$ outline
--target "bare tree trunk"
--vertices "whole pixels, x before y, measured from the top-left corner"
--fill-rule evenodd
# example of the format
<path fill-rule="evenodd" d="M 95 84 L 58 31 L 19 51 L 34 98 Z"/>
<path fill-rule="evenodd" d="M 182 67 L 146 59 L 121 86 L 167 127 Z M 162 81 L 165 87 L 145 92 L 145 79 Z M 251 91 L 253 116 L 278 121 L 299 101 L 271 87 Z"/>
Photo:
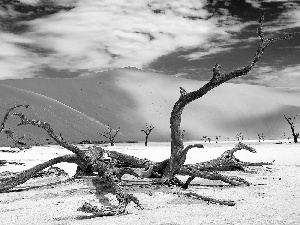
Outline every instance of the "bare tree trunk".
<path fill-rule="evenodd" d="M 181 158 L 185 158 L 185 154 L 188 152 L 184 152 L 184 147 L 182 139 L 180 124 L 181 124 L 181 117 L 184 107 L 193 101 L 200 98 L 209 92 L 209 91 L 230 80 L 247 74 L 252 68 L 260 58 L 264 51 L 267 46 L 274 42 L 278 40 L 288 39 L 292 37 L 290 36 L 283 37 L 277 38 L 272 38 L 268 39 L 264 37 L 262 30 L 262 23 L 265 17 L 262 15 L 259 20 L 260 25 L 258 29 L 258 35 L 261 40 L 261 42 L 251 63 L 241 69 L 236 70 L 227 74 L 220 74 L 220 70 L 221 66 L 217 64 L 213 67 L 213 77 L 209 82 L 199 89 L 195 91 L 181 95 L 179 99 L 175 104 L 171 113 L 170 121 L 171 135 L 171 153 L 170 162 L 167 169 L 164 174 L 163 182 L 167 182 L 173 179 L 172 178 L 178 171 L 184 162 Z"/>
<path fill-rule="evenodd" d="M 288 118 L 284 115 L 285 118 L 289 124 L 291 129 L 294 141 L 294 143 L 298 143 L 299 133 L 300 132 L 296 133 L 295 130 L 294 119 L 295 121 L 297 114 L 296 116 L 292 118 Z"/>
<path fill-rule="evenodd" d="M 148 142 L 148 136 L 150 135 L 146 135 L 145 142 L 145 146 L 147 146 Z"/>
<path fill-rule="evenodd" d="M 145 141 L 145 146 L 149 145 L 148 144 L 148 138 L 151 132 L 154 128 L 154 126 L 150 125 L 149 127 L 147 123 L 146 124 L 146 129 L 142 130 L 140 130 L 144 132 L 146 136 Z"/>

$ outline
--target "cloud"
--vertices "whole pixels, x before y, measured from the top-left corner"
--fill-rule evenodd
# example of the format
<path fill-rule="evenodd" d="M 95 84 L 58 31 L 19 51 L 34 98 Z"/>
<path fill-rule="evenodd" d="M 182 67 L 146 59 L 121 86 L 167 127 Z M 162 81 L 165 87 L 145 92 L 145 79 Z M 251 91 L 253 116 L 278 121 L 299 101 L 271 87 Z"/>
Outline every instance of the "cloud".
<path fill-rule="evenodd" d="M 252 7 L 256 8 L 260 8 L 261 6 L 261 1 L 255 0 L 246 0 L 246 2 L 251 4 L 252 6 Z"/>
<path fill-rule="evenodd" d="M 47 4 L 50 5 L 54 4 L 57 5 L 66 6 L 75 5 L 73 4 L 77 1 L 75 0 L 46 0 L 47 1 L 43 0 L 19 0 L 19 2 L 23 3 L 23 4 L 35 6 L 40 5 L 44 5 L 42 4 L 47 5 Z"/>
<path fill-rule="evenodd" d="M 300 64 L 296 64 L 298 65 L 288 66 L 280 69 L 275 67 L 269 66 L 264 66 L 258 67 L 253 69 L 250 74 L 250 78 L 246 80 L 244 78 L 240 78 L 233 81 L 235 82 L 239 82 L 265 86 L 283 88 L 296 89 L 300 90 L 299 84 L 300 82 Z"/>
<path fill-rule="evenodd" d="M 41 2 L 40 1 L 40 0 L 19 0 L 21 3 L 31 5 L 36 5 Z"/>
<path fill-rule="evenodd" d="M 210 31 L 214 24 L 206 21 L 191 21 L 175 14 L 186 15 L 195 15 L 195 12 L 189 8 L 190 1 L 183 8 L 179 10 L 180 5 L 177 1 L 173 6 L 174 12 L 166 9 L 164 4 L 160 6 L 164 13 L 160 14 L 153 13 L 151 8 L 147 7 L 146 1 L 141 1 L 137 3 L 133 4 L 129 1 L 103 1 L 99 2 L 91 1 L 81 1 L 76 9 L 64 14 L 58 14 L 52 17 L 45 19 L 37 20 L 30 23 L 33 29 L 30 35 L 36 40 L 39 46 L 52 49 L 57 53 L 53 59 L 54 66 L 58 68 L 97 69 L 109 67 L 121 67 L 129 65 L 139 67 L 160 56 L 168 53 L 179 47 L 185 47 L 197 45 L 205 42 L 206 38 L 211 35 Z M 154 0 L 153 5 L 159 4 Z"/>
<path fill-rule="evenodd" d="M 124 0 L 106 0 L 98 1 L 82 0 L 78 1 L 72 0 L 61 1 L 53 0 L 48 4 L 75 6 L 72 10 L 58 12 L 54 14 L 28 21 L 18 22 L 18 25 L 24 25 L 29 26 L 25 33 L 17 34 L 1 33 L 1 44 L 11 54 L 7 57 L 0 53 L 1 70 L 5 72 L 0 75 L 0 79 L 5 79 L 9 77 L 24 77 L 35 76 L 46 67 L 58 70 L 75 72 L 82 70 L 103 70 L 128 66 L 143 68 L 160 57 L 181 49 L 201 49 L 183 57 L 193 60 L 224 51 L 230 51 L 233 44 L 242 41 L 235 38 L 235 34 L 254 22 L 243 23 L 237 18 L 231 15 L 227 9 L 218 9 L 220 14 L 212 16 L 206 7 L 206 0 L 177 0 L 171 1 L 149 0 L 140 1 Z M 296 25 L 299 14 L 296 10 L 291 10 L 282 15 L 287 23 Z M 32 5 L 44 4 L 42 0 L 31 0 L 22 2 Z M 9 15 L 13 17 L 16 13 L 12 8 Z"/>
<path fill-rule="evenodd" d="M 214 46 L 212 45 L 208 48 L 204 49 L 201 51 L 194 52 L 187 55 L 180 56 L 183 58 L 190 60 L 196 60 L 201 58 L 205 56 L 209 56 L 212 55 L 225 51 L 229 51 L 233 48 L 229 48 Z"/>
<path fill-rule="evenodd" d="M 55 69 L 66 69 L 72 71 L 83 69 L 94 70 L 103 70 L 116 67 L 133 66 L 141 68 L 159 57 L 170 53 L 180 48 L 188 48 L 205 45 L 214 37 L 225 40 L 231 36 L 230 32 L 237 32 L 243 27 L 224 9 L 223 16 L 207 19 L 210 15 L 205 8 L 206 1 L 181 0 L 173 1 L 166 1 L 150 0 L 133 2 L 129 0 L 110 0 L 98 1 L 80 0 L 74 9 L 67 11 L 62 11 L 56 14 L 23 23 L 29 26 L 29 31 L 21 35 L 26 41 L 30 40 L 28 52 L 9 40 L 4 40 L 5 44 L 14 50 L 16 59 L 24 58 L 24 66 L 12 68 L 6 58 L 1 60 L 3 65 L 10 75 L 19 74 L 24 77 L 31 76 L 33 71 L 38 71 L 46 65 Z M 52 52 L 48 54 L 44 54 L 39 60 L 32 50 L 37 48 Z M 32 0 L 30 4 L 39 4 L 39 0 Z M 220 50 L 216 48 L 211 53 Z M 26 54 L 30 56 L 26 59 Z"/>
<path fill-rule="evenodd" d="M 0 78 L 3 79 L 11 78 L 30 77 L 32 73 L 36 70 L 37 66 L 37 62 L 38 56 L 32 53 L 29 53 L 25 50 L 19 47 L 18 48 L 18 44 L 29 44 L 33 42 L 29 39 L 18 36 L 13 34 L 7 33 L 0 33 L 0 50 L 1 48 L 0 57 Z"/>
<path fill-rule="evenodd" d="M 266 27 L 264 30 L 267 32 L 275 32 L 282 33 L 282 30 L 296 28 L 300 27 L 300 4 L 292 1 L 284 1 L 282 2 L 281 2 L 284 9 L 277 19 L 272 21 L 268 22 L 265 23 Z M 270 2 L 272 1 L 268 1 L 266 2 Z"/>

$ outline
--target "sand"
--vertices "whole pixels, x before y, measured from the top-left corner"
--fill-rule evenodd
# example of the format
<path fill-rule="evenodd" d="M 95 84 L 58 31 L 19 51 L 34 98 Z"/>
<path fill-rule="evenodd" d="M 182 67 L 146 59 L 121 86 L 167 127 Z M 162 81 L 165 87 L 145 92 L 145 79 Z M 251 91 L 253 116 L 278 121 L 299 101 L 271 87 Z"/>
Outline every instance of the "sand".
<path fill-rule="evenodd" d="M 255 140 L 248 143 L 257 150 L 257 154 L 253 154 L 246 151 L 238 151 L 235 155 L 242 160 L 254 162 L 259 161 L 270 161 L 275 160 L 274 165 L 255 168 L 249 168 L 250 173 L 236 172 L 226 172 L 226 174 L 239 176 L 253 183 L 248 187 L 232 187 L 217 181 L 208 181 L 201 179 L 195 179 L 188 190 L 211 197 L 236 201 L 236 206 L 224 206 L 207 203 L 203 201 L 186 198 L 164 193 L 161 189 L 153 189 L 145 190 L 140 188 L 133 192 L 139 199 L 145 210 L 139 210 L 131 203 L 128 208 L 128 214 L 119 216 L 98 218 L 75 210 L 86 200 L 94 204 L 99 204 L 91 187 L 85 179 L 69 180 L 65 177 L 52 177 L 32 179 L 15 189 L 19 191 L 0 194 L 0 223 L 5 225 L 40 224 L 132 224 L 154 225 L 214 224 L 300 224 L 300 145 L 294 144 L 275 144 L 275 140 L 259 143 Z M 58 146 L 39 146 L 20 153 L 10 153 L 0 152 L 0 159 L 5 160 L 11 160 L 25 163 L 25 165 L 7 165 L 0 167 L 0 172 L 7 171 L 17 172 L 59 155 L 70 153 Z M 140 157 L 145 157 L 155 161 L 163 160 L 169 156 L 169 143 L 154 143 L 150 142 L 147 148 L 141 143 L 135 144 L 118 144 L 113 147 L 108 146 L 104 148 L 115 150 Z M 223 142 L 219 143 L 204 143 L 205 149 L 193 149 L 189 152 L 186 163 L 191 163 L 209 160 L 218 157 L 223 151 L 234 147 L 235 142 Z M 58 165 L 68 172 L 71 177 L 74 173 L 76 166 L 67 163 Z M 127 185 L 131 184 L 135 181 L 126 177 Z M 61 180 L 61 184 L 52 184 Z"/>

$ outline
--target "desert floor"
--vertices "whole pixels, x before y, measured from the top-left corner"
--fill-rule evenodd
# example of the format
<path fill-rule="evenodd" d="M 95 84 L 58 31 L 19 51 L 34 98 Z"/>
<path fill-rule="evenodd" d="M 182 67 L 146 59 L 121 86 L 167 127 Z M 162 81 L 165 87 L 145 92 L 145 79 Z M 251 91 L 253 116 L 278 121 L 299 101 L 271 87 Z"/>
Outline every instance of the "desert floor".
<path fill-rule="evenodd" d="M 239 176 L 251 182 L 251 186 L 235 187 L 229 186 L 221 182 L 198 179 L 194 180 L 188 190 L 207 196 L 221 199 L 234 200 L 237 205 L 231 206 L 208 204 L 203 201 L 186 198 L 164 193 L 162 189 L 144 189 L 130 185 L 137 181 L 127 176 L 125 181 L 144 207 L 144 210 L 137 209 L 133 204 L 128 206 L 128 214 L 114 217 L 96 217 L 75 210 L 85 201 L 100 205 L 88 181 L 82 179 L 74 180 L 63 177 L 49 177 L 32 179 L 10 192 L 0 194 L 0 224 L 6 225 L 39 224 L 111 224 L 176 225 L 201 224 L 300 224 L 300 145 L 291 143 L 275 144 L 275 140 L 262 142 L 254 141 L 247 143 L 258 151 L 255 155 L 245 150 L 239 151 L 234 155 L 242 160 L 254 162 L 275 160 L 274 165 L 269 166 L 248 168 L 248 172 L 225 172 L 229 175 Z M 70 153 L 58 146 L 41 146 L 17 153 L 4 152 L 10 148 L 0 147 L 0 159 L 5 160 L 25 163 L 25 165 L 6 164 L 0 167 L 0 172 L 7 171 L 18 172 L 57 156 Z M 104 146 L 108 149 L 112 149 L 139 157 L 148 158 L 154 161 L 159 161 L 168 157 L 170 153 L 169 143 L 149 143 L 149 147 L 144 147 L 142 142 L 137 144 L 117 144 L 113 147 Z M 191 149 L 185 163 L 194 163 L 209 160 L 217 157 L 234 146 L 236 142 L 222 142 L 218 143 L 204 143 L 205 149 Z M 76 166 L 68 163 L 58 165 L 72 176 L 75 172 Z M 115 201 L 112 196 L 108 195 L 112 203 Z M 185 180 L 188 177 L 180 177 Z"/>

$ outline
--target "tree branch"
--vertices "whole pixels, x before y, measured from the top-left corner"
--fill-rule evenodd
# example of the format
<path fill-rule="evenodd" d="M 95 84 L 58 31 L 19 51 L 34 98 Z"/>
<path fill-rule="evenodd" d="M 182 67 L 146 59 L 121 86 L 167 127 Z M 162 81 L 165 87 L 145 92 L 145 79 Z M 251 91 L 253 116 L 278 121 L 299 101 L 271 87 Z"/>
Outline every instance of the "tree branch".
<path fill-rule="evenodd" d="M 5 128 L 5 124 L 8 119 L 10 116 L 11 111 L 15 109 L 16 108 L 23 107 L 27 108 L 29 107 L 28 103 L 27 105 L 16 105 L 8 109 L 4 117 L 2 123 L 1 121 L 0 132 L 3 132 L 1 131 Z"/>
<path fill-rule="evenodd" d="M 207 202 L 209 205 L 209 203 L 223 205 L 234 206 L 236 203 L 233 201 L 229 200 L 225 200 L 217 199 L 201 195 L 191 192 L 175 192 L 172 194 L 175 194 L 181 196 L 181 195 L 194 198 L 197 199 L 203 200 Z"/>
<path fill-rule="evenodd" d="M 65 141 L 63 141 L 61 137 L 55 134 L 49 123 L 40 121 L 38 120 L 32 120 L 25 117 L 24 114 L 20 113 L 13 113 L 13 115 L 18 116 L 21 120 L 21 124 L 20 122 L 17 126 L 25 125 L 30 124 L 41 128 L 45 130 L 52 139 L 56 141 L 59 145 L 69 150 L 78 156 L 84 163 L 85 159 L 85 156 L 82 150 L 81 150 L 76 146 Z"/>
<path fill-rule="evenodd" d="M 69 154 L 71 155 L 66 155 L 54 158 L 48 161 L 35 166 L 27 170 L 25 170 L 12 177 L 9 177 L 0 179 L 0 193 L 5 192 L 12 188 L 16 186 L 24 183 L 28 180 L 38 172 L 50 166 L 63 162 L 73 163 L 80 164 L 80 162 L 78 158 L 75 154 Z"/>

